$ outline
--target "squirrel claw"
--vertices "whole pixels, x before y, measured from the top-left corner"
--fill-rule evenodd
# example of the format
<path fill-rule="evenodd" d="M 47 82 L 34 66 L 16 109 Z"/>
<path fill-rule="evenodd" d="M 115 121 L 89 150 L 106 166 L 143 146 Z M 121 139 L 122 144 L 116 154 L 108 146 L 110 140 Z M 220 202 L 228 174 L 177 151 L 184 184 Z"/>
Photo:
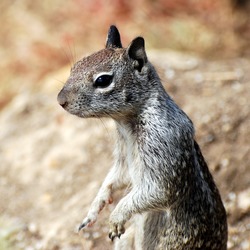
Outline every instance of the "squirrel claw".
<path fill-rule="evenodd" d="M 110 240 L 111 238 L 112 243 L 113 241 L 115 237 L 116 236 L 112 234 L 114 233 L 110 232 L 109 235 Z"/>
<path fill-rule="evenodd" d="M 87 224 L 84 223 L 80 224 L 80 225 L 78 229 L 78 233 L 79 232 L 85 227 L 86 227 Z"/>
<path fill-rule="evenodd" d="M 123 226 L 115 226 L 112 231 L 112 228 L 109 233 L 109 237 L 111 240 L 112 242 L 117 236 L 120 240 L 121 235 L 125 232 L 125 230 Z"/>
<path fill-rule="evenodd" d="M 117 236 L 120 240 L 121 234 L 122 233 L 116 234 L 114 232 L 110 232 L 109 235 L 110 240 L 111 238 L 112 243 Z"/>
<path fill-rule="evenodd" d="M 88 225 L 91 225 L 92 224 L 90 219 L 85 219 L 80 225 L 78 229 L 78 233 L 79 232 Z"/>

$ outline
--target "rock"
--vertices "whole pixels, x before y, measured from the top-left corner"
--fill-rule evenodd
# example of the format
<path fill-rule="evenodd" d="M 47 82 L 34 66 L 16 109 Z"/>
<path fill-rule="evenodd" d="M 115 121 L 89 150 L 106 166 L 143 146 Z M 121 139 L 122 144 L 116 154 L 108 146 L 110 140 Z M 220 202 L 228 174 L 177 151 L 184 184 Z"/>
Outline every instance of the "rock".
<path fill-rule="evenodd" d="M 250 188 L 240 192 L 237 197 L 237 205 L 240 210 L 245 213 L 250 212 Z"/>

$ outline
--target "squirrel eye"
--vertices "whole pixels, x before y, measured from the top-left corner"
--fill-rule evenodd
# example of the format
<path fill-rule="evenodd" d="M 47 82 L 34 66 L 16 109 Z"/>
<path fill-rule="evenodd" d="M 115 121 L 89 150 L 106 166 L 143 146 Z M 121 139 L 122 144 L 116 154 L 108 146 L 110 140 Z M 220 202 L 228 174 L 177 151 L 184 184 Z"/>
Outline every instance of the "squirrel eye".
<path fill-rule="evenodd" d="M 109 86 L 111 84 L 113 77 L 112 75 L 105 75 L 105 74 L 100 76 L 95 80 L 94 85 L 94 87 L 97 88 L 105 88 Z"/>

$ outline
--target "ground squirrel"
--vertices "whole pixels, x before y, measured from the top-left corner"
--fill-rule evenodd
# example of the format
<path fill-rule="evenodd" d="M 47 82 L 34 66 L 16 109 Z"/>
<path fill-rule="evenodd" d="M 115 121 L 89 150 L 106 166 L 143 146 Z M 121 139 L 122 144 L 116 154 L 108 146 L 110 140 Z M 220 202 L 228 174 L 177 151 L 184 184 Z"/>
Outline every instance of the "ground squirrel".
<path fill-rule="evenodd" d="M 135 38 L 126 49 L 122 47 L 119 32 L 115 26 L 111 26 L 109 30 L 105 49 L 84 58 L 75 64 L 65 85 L 58 95 L 58 102 L 67 111 L 82 118 L 93 117 L 110 117 L 116 122 L 118 137 L 115 152 L 115 162 L 105 179 L 85 218 L 80 226 L 79 230 L 94 223 L 97 219 L 97 215 L 105 205 L 112 202 L 112 194 L 116 189 L 127 186 L 129 191 L 119 202 L 110 216 L 109 222 L 110 230 L 109 236 L 112 240 L 117 237 L 121 239 L 115 241 L 115 249 L 136 249 L 151 250 L 155 249 L 182 250 L 225 250 L 227 243 L 227 224 L 226 213 L 220 195 L 194 137 L 194 130 L 192 122 L 170 97 L 165 91 L 156 71 L 147 58 L 144 45 L 144 39 L 140 37 Z M 132 223 L 125 233 L 125 223 L 131 219 Z"/>

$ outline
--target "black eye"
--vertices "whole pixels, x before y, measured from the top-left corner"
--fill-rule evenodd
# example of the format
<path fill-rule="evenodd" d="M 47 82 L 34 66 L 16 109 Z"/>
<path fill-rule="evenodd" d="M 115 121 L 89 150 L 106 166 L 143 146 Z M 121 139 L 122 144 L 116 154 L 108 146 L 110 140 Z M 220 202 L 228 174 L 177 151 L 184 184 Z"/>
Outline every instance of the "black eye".
<path fill-rule="evenodd" d="M 111 84 L 113 77 L 112 75 L 105 75 L 105 74 L 100 76 L 95 80 L 94 85 L 94 87 L 97 88 L 105 88 L 109 86 Z"/>

